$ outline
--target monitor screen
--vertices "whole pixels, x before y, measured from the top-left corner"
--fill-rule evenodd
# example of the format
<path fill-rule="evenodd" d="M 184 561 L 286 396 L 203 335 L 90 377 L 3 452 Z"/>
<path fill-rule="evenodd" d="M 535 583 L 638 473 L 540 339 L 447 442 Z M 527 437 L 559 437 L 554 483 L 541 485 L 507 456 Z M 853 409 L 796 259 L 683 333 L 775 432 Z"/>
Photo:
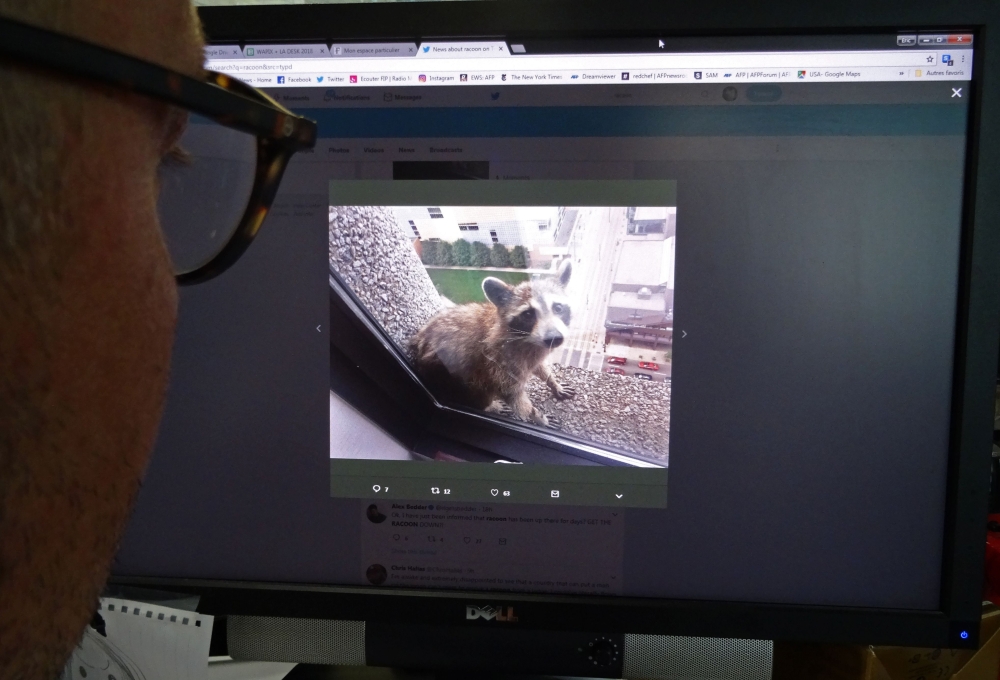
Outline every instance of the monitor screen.
<path fill-rule="evenodd" d="M 973 55 L 972 33 L 915 33 L 725 39 L 479 40 L 212 45 L 206 65 L 264 89 L 279 103 L 318 122 L 317 147 L 292 159 L 267 221 L 243 258 L 218 279 L 182 289 L 170 390 L 156 450 L 114 569 L 117 576 L 459 591 L 592 595 L 934 611 L 940 608 L 956 340 L 960 307 L 960 258 Z M 192 120 L 186 140 L 215 140 L 206 120 Z"/>

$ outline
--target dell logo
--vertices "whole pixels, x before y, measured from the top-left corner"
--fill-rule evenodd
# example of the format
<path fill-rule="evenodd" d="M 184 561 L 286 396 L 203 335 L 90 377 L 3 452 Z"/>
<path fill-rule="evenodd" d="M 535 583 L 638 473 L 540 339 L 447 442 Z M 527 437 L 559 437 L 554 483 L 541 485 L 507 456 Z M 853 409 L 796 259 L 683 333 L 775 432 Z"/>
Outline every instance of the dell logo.
<path fill-rule="evenodd" d="M 495 620 L 499 622 L 506 622 L 511 623 L 519 621 L 512 606 L 505 607 L 501 606 L 497 607 L 488 605 L 483 607 L 471 606 L 466 606 L 466 620 L 475 620 L 481 618 L 488 621 Z"/>

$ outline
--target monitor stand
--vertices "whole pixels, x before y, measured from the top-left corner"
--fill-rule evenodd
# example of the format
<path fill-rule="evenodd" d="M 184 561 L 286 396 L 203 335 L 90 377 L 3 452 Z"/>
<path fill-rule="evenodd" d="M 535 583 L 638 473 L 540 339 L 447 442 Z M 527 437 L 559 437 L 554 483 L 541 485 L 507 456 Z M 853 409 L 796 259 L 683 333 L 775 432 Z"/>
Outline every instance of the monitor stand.
<path fill-rule="evenodd" d="M 477 677 L 556 676 L 661 680 L 695 677 L 705 680 L 767 680 L 771 677 L 773 644 L 769 641 L 568 631 L 530 630 L 498 625 L 441 626 L 294 618 L 229 616 L 225 623 L 228 654 L 235 660 L 295 662 L 301 664 L 287 677 L 339 680 L 447 680 L 475 673 Z"/>

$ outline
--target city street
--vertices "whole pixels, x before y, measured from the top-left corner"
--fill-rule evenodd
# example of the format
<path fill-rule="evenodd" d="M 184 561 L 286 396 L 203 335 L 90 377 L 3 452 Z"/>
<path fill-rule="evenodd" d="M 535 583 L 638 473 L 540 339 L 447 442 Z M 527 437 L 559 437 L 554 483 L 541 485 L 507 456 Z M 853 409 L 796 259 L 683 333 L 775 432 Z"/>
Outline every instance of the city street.
<path fill-rule="evenodd" d="M 622 344 L 620 340 L 612 340 L 607 347 L 605 358 L 604 370 L 614 367 L 624 369 L 627 375 L 632 376 L 636 373 L 648 374 L 653 376 L 654 381 L 660 381 L 671 378 L 671 364 L 669 346 L 661 344 L 658 349 L 654 349 L 650 346 L 630 346 Z M 639 361 L 651 362 L 661 366 L 657 372 L 638 368 Z M 607 363 L 607 357 L 618 357 L 625 358 L 627 362 L 625 365 L 613 365 Z"/>
<path fill-rule="evenodd" d="M 572 317 L 568 341 L 551 356 L 553 363 L 596 371 L 603 370 L 604 358 L 603 346 L 605 331 L 604 326 L 615 267 L 627 227 L 626 208 L 592 208 L 581 208 L 577 223 L 568 244 L 574 270 L 567 288 L 572 307 Z"/>
<path fill-rule="evenodd" d="M 640 369 L 635 365 L 618 366 L 604 365 L 603 372 L 615 372 L 608 369 L 618 368 L 623 369 L 625 373 L 624 377 L 629 377 L 638 380 L 644 380 L 635 376 L 638 375 L 650 375 L 653 382 L 662 382 L 670 380 L 669 365 L 663 368 L 667 369 L 666 373 L 662 370 L 657 372 Z"/>

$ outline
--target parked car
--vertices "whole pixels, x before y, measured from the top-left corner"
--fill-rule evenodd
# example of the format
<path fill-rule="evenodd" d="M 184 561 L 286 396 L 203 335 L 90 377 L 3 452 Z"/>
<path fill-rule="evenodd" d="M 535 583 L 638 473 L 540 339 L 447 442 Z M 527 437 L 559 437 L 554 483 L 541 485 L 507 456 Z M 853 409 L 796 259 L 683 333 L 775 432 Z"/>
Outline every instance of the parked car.
<path fill-rule="evenodd" d="M 638 373 L 638 372 L 633 375 L 637 378 L 648 381 L 652 381 L 653 379 L 652 375 L 645 373 Z"/>
<path fill-rule="evenodd" d="M 617 367 L 611 367 L 606 369 L 606 372 L 617 375 L 626 375 L 625 370 Z"/>
<path fill-rule="evenodd" d="M 656 371 L 660 370 L 659 364 L 651 362 L 644 361 L 640 361 L 638 364 L 639 368 Z"/>
<path fill-rule="evenodd" d="M 607 363 L 610 364 L 625 365 L 627 361 L 626 357 L 609 356 L 607 359 Z"/>

